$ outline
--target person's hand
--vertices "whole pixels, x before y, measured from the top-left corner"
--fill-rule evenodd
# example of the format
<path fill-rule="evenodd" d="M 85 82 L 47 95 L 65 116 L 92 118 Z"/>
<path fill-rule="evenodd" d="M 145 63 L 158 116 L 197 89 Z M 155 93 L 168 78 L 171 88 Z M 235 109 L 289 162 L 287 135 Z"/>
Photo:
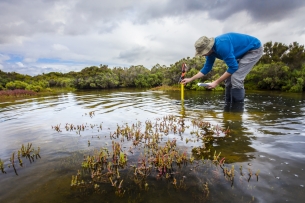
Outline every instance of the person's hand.
<path fill-rule="evenodd" d="M 215 81 L 211 82 L 213 83 L 206 83 L 210 86 L 206 87 L 209 89 L 213 89 L 219 84 Z"/>
<path fill-rule="evenodd" d="M 190 79 L 192 78 L 186 78 L 182 80 L 181 83 L 185 85 L 193 80 Z"/>

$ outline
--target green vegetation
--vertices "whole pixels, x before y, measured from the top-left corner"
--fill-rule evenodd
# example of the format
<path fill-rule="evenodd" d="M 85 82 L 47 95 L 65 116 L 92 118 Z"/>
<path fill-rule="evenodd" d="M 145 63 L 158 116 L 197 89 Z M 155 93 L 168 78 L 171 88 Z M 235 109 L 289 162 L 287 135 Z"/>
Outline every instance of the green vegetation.
<path fill-rule="evenodd" d="M 0 90 L 13 90 L 17 89 L 28 90 L 36 92 L 50 92 L 53 88 L 76 89 L 103 89 L 125 87 L 151 88 L 161 86 L 177 86 L 180 77 L 182 64 L 186 63 L 188 66 L 186 77 L 190 77 L 197 73 L 202 67 L 205 62 L 205 57 L 195 58 L 186 57 L 182 59 L 174 64 L 172 64 L 168 67 L 157 64 L 150 69 L 146 68 L 141 65 L 128 67 L 130 68 L 115 67 L 111 69 L 106 65 L 95 66 L 87 67 L 79 72 L 73 72 L 66 73 L 52 72 L 45 74 L 34 76 L 24 75 L 13 72 L 4 72 L 0 70 Z M 304 77 L 305 71 L 305 54 L 304 45 L 299 45 L 296 41 L 289 45 L 276 42 L 267 42 L 264 46 L 264 54 L 263 56 L 246 78 L 245 85 L 246 89 L 275 90 L 294 92 L 303 92 L 305 88 L 305 81 Z M 206 90 L 205 88 L 196 86 L 198 82 L 212 81 L 217 78 L 225 72 L 227 68 L 226 63 L 217 59 L 211 72 L 202 78 L 187 84 L 184 88 L 195 90 Z M 223 83 L 215 90 L 223 90 Z"/>

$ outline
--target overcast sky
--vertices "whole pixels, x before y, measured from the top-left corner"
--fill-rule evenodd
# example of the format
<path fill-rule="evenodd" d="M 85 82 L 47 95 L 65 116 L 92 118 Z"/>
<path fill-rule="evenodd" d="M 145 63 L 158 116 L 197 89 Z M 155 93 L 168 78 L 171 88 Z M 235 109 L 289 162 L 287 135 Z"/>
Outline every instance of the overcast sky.
<path fill-rule="evenodd" d="M 19 73 L 33 75 L 55 71 L 59 72 L 78 71 L 89 66 L 98 66 L 102 64 L 112 67 L 129 67 L 133 65 L 143 65 L 148 69 L 157 64 L 168 66 L 183 58 L 195 56 L 194 42 L 203 35 L 213 37 L 228 32 L 238 32 L 255 36 L 260 39 L 263 44 L 269 41 L 284 43 L 288 45 L 295 41 L 303 45 L 305 44 L 305 0 L 299 0 L 113 0 L 109 1 L 105 0 L 0 0 L 0 70 L 7 72 L 15 71 Z"/>

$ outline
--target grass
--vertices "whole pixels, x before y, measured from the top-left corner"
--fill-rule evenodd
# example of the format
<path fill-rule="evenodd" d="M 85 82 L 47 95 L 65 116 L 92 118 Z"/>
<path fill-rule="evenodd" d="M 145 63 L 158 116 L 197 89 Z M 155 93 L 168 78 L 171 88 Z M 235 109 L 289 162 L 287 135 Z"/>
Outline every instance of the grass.
<path fill-rule="evenodd" d="M 0 97 L 17 97 L 32 96 L 37 94 L 36 92 L 29 90 L 25 90 L 18 89 L 14 90 L 4 90 L 0 91 Z"/>
<path fill-rule="evenodd" d="M 62 93 L 70 92 L 76 90 L 73 88 L 47 88 L 40 92 L 34 92 L 36 91 L 18 89 L 12 90 L 1 90 L 0 93 L 0 101 L 8 101 L 18 99 L 29 98 L 37 96 L 44 96 Z"/>

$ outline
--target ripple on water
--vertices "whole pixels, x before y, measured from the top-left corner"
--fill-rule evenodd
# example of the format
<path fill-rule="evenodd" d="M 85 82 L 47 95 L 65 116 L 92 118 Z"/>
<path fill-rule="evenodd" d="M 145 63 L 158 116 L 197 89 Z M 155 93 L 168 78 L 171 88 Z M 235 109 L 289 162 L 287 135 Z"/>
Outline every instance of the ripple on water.
<path fill-rule="evenodd" d="M 111 123 L 115 124 L 129 121 L 142 120 L 159 117 L 164 115 L 173 114 L 181 117 L 181 111 L 180 92 L 166 94 L 162 93 L 142 92 L 124 92 L 119 91 L 114 93 L 74 93 L 56 97 L 47 97 L 42 100 L 36 99 L 25 100 L 15 104 L 9 104 L 0 109 L 0 121 L 2 129 L 6 129 L 5 133 L 7 137 L 12 137 L 16 134 L 20 134 L 17 139 L 8 143 L 2 143 L 1 148 L 9 149 L 16 148 L 16 146 L 8 146 L 8 144 L 14 145 L 32 140 L 31 136 L 38 136 L 37 143 L 51 143 L 51 141 L 58 145 L 58 149 L 65 148 L 73 150 L 73 147 L 80 147 L 79 143 L 83 140 L 88 141 L 87 137 L 83 135 L 72 140 L 72 135 L 66 139 L 71 140 L 71 146 L 66 146 L 60 142 L 64 136 L 58 133 L 51 132 L 51 125 L 62 123 L 62 127 L 67 122 L 76 124 L 80 124 L 84 122 L 101 123 L 107 128 L 107 124 Z M 246 101 L 245 110 L 240 117 L 237 112 L 229 112 L 225 115 L 223 112 L 223 104 L 218 97 L 209 96 L 210 93 L 196 93 L 199 99 L 186 99 L 184 106 L 187 117 L 197 118 L 200 116 L 213 122 L 221 122 L 221 125 L 231 125 L 235 137 L 228 141 L 220 142 L 215 142 L 212 147 L 223 149 L 226 154 L 243 155 L 244 152 L 234 153 L 237 147 L 241 147 L 237 143 L 243 140 L 243 145 L 247 145 L 249 150 L 256 150 L 260 153 L 265 153 L 256 161 L 275 161 L 264 165 L 261 169 L 262 177 L 271 171 L 273 165 L 282 163 L 282 168 L 288 167 L 291 170 L 290 177 L 294 176 L 301 181 L 303 174 L 290 168 L 298 164 L 295 159 L 283 158 L 280 156 L 288 154 L 287 145 L 294 146 L 305 143 L 304 137 L 305 111 L 305 107 L 300 107 L 304 101 L 288 101 L 281 97 L 276 98 L 272 96 L 267 97 L 264 95 L 252 96 L 250 94 Z M 299 133 L 300 140 L 289 140 L 285 139 L 289 133 Z M 304 158 L 304 151 L 294 152 L 293 150 L 290 157 L 301 159 Z M 280 172 L 281 179 L 290 183 L 287 177 L 287 168 Z M 96 111 L 96 118 L 91 118 L 84 115 L 90 111 Z M 249 156 L 245 164 L 247 168 L 258 168 L 255 164 L 249 163 Z M 275 152 L 277 162 L 272 158 L 267 159 L 264 157 L 270 157 L 271 152 Z M 297 186 L 304 187 L 303 182 L 298 182 Z M 281 188 L 287 193 L 292 192 L 285 188 Z M 185 97 L 192 97 L 186 92 Z M 274 186 L 266 182 L 267 186 L 273 187 Z M 274 180 L 274 176 L 270 176 L 270 179 Z M 275 176 L 276 179 L 280 179 L 280 176 Z M 2 130 L 0 137 L 4 136 Z M 230 147 L 222 147 L 225 145 L 230 145 Z M 39 137 L 40 133 L 44 135 Z M 107 138 L 109 133 L 107 130 Z"/>

